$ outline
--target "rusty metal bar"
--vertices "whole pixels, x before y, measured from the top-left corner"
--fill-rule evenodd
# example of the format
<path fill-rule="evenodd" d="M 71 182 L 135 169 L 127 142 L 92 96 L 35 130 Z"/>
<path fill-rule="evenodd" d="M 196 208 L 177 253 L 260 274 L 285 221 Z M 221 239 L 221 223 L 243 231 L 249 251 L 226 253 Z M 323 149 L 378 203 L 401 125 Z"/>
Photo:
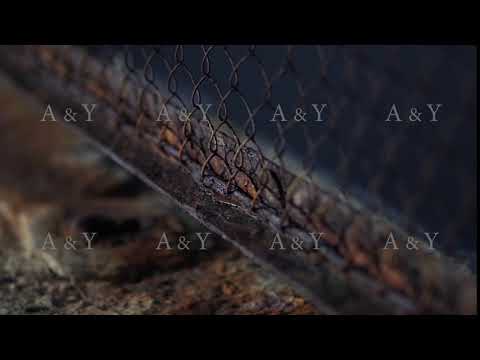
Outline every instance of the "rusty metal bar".
<path fill-rule="evenodd" d="M 282 160 L 265 155 L 265 146 L 252 141 L 253 136 L 239 136 L 225 125 L 228 121 L 221 118 L 201 122 L 199 108 L 194 109 L 186 121 L 181 120 L 181 97 L 159 88 L 148 74 L 148 59 L 142 76 L 137 75 L 126 66 L 117 66 L 79 47 L 33 46 L 0 48 L 0 67 L 20 84 L 46 103 L 81 111 L 80 104 L 97 103 L 95 121 L 78 121 L 69 123 L 78 127 L 119 163 L 156 189 L 168 195 L 193 216 L 261 264 L 275 271 L 327 313 L 468 313 L 476 311 L 476 277 L 453 259 L 420 243 L 421 250 L 413 253 L 404 249 L 396 251 L 383 249 L 386 240 L 391 233 L 397 238 L 408 238 L 406 229 L 386 216 L 371 211 L 352 199 L 304 174 L 294 173 Z M 302 251 L 291 250 L 271 251 L 272 242 L 279 234 L 289 246 L 301 239 L 304 245 Z M 164 104 L 171 113 L 173 121 L 166 123 L 155 122 L 157 112 Z M 320 243 L 315 243 L 312 234 L 322 234 Z"/>

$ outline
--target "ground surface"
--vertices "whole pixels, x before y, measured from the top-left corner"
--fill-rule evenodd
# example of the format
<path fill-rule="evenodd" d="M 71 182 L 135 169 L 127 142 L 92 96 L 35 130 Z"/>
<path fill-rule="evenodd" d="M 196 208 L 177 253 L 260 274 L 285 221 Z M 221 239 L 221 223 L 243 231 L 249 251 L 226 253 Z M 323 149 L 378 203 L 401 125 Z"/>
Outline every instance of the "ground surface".
<path fill-rule="evenodd" d="M 316 310 L 285 284 L 261 269 L 234 249 L 212 235 L 204 251 L 194 234 L 207 231 L 160 195 L 151 191 L 113 164 L 77 134 L 54 123 L 40 123 L 46 108 L 18 94 L 6 81 L 0 79 L 0 314 L 317 314 Z M 179 250 L 181 235 L 191 241 L 190 251 Z M 156 249 L 165 234 L 172 249 Z M 96 234 L 89 250 L 82 233 Z"/>

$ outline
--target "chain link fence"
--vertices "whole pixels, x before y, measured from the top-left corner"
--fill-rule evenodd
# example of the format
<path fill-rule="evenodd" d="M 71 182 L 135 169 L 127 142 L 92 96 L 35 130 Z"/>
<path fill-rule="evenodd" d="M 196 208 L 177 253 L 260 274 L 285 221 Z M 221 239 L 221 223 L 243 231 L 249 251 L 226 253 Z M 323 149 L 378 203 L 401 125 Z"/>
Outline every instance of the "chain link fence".
<path fill-rule="evenodd" d="M 78 113 L 82 114 L 81 103 L 94 103 L 104 115 L 94 121 L 64 119 L 85 129 L 91 136 L 147 174 L 147 178 L 163 189 L 155 164 L 160 157 L 180 164 L 198 187 L 218 203 L 233 207 L 293 241 L 302 239 L 303 252 L 294 259 L 313 267 L 326 262 L 348 277 L 347 283 L 359 281 L 352 273 L 358 273 L 381 284 L 376 296 L 388 297 L 391 288 L 396 308 L 419 311 L 462 310 L 471 280 L 459 285 L 458 263 L 466 263 L 470 274 L 476 271 L 476 76 L 476 51 L 474 47 L 449 46 L 142 46 L 31 46 L 3 47 L 0 53 L 4 69 L 50 104 L 53 92 L 56 98 L 64 96 L 63 104 L 77 103 Z M 125 155 L 129 148 L 141 143 L 145 155 Z M 319 245 L 310 234 L 321 234 L 322 257 L 312 253 Z M 185 206 L 199 210 L 194 198 L 182 198 Z M 411 236 L 421 240 L 414 249 L 407 248 Z M 262 252 L 267 261 L 281 263 Z M 178 180 L 178 191 L 182 192 L 182 181 Z M 303 277 L 303 286 L 312 287 Z M 102 134 L 102 128 L 109 128 L 108 134 Z M 295 271 L 286 266 L 282 272 Z M 203 220 L 209 224 L 211 214 Z"/>

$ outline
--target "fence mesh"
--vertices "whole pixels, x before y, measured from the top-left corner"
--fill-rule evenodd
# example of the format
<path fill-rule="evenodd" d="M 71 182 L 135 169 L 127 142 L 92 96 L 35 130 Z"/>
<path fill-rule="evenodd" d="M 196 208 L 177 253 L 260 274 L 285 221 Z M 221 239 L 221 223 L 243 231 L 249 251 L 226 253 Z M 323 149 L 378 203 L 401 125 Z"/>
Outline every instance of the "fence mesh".
<path fill-rule="evenodd" d="M 26 71 L 54 74 L 73 99 L 87 91 L 99 106 L 106 106 L 112 117 L 98 121 L 108 122 L 116 134 L 125 134 L 146 144 L 152 153 L 177 161 L 190 171 L 198 186 L 215 194 L 216 199 L 237 207 L 291 238 L 303 238 L 307 251 L 316 245 L 308 234 L 322 232 L 322 246 L 327 247 L 327 262 L 341 261 L 342 272 L 353 267 L 415 299 L 414 303 L 430 304 L 453 290 L 445 279 L 428 280 L 432 267 L 426 270 L 425 257 L 409 252 L 392 255 L 384 249 L 391 233 L 404 240 L 413 235 L 422 239 L 421 246 L 428 247 L 424 233 L 435 234 L 435 249 L 466 263 L 476 272 L 476 53 L 474 47 L 434 46 L 143 46 L 130 46 L 38 46 L 6 47 L 2 50 L 6 69 L 21 68 L 18 78 L 27 77 Z M 125 139 L 112 137 L 109 146 Z M 92 132 L 94 126 L 77 120 Z"/>

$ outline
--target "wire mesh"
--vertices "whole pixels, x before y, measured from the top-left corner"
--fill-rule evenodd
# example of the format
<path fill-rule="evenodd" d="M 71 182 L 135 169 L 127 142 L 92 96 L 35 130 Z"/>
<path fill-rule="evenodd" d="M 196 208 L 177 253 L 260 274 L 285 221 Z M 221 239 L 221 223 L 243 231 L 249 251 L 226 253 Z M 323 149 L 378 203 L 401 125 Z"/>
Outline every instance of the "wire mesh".
<path fill-rule="evenodd" d="M 434 248 L 467 264 L 476 272 L 476 53 L 474 47 L 446 46 L 211 46 L 204 45 L 133 46 L 29 46 L 4 48 L 4 57 L 28 64 L 24 69 L 54 74 L 66 87 L 86 90 L 95 100 L 115 115 L 109 121 L 115 130 L 148 144 L 150 151 L 178 162 L 190 170 L 198 185 L 226 203 L 239 208 L 293 239 L 302 237 L 307 254 L 317 245 L 309 234 L 322 232 L 327 261 L 335 263 L 345 272 L 353 267 L 426 305 L 452 291 L 451 284 L 435 271 L 436 281 L 429 280 L 432 271 L 422 254 L 384 252 L 390 234 L 403 241 L 412 235 L 421 239 L 421 248 L 431 245 L 423 233 L 436 234 Z M 110 145 L 120 140 L 112 137 Z"/>

